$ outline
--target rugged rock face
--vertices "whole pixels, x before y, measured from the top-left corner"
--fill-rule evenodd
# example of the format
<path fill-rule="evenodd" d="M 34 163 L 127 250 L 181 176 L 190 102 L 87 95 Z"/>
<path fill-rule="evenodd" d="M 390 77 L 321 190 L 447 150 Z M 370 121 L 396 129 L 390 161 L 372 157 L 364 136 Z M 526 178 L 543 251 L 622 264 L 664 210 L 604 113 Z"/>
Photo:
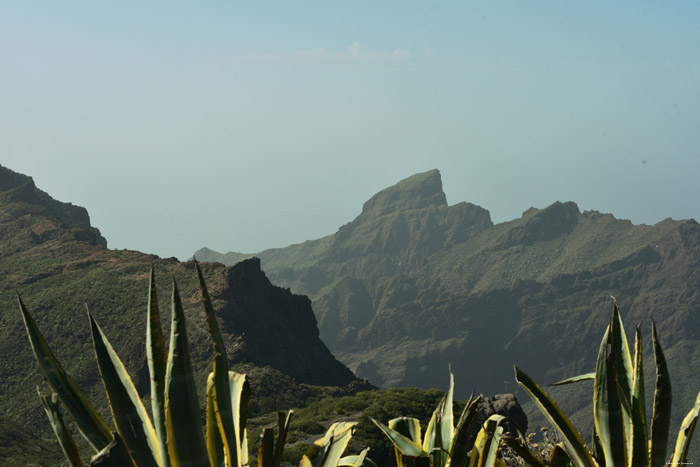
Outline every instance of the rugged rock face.
<path fill-rule="evenodd" d="M 107 419 L 106 401 L 94 359 L 85 309 L 87 305 L 133 376 L 136 387 L 142 395 L 150 392 L 145 351 L 145 324 L 149 270 L 153 266 L 159 288 L 159 301 L 167 336 L 172 277 L 176 277 L 188 320 L 188 334 L 200 397 L 204 395 L 204 384 L 212 362 L 211 344 L 202 310 L 193 262 L 183 263 L 133 251 L 108 249 L 98 230 L 91 226 L 86 209 L 56 201 L 35 187 L 32 179 L 0 167 L 0 370 L 2 374 L 0 402 L 4 420 L 22 427 L 26 432 L 40 434 L 53 446 L 52 435 L 34 388 L 44 385 L 30 348 L 17 306 L 16 292 L 20 293 L 58 359 Z M 345 385 L 359 382 L 351 371 L 335 359 L 321 340 L 309 299 L 272 285 L 260 268 L 259 259 L 251 259 L 233 267 L 204 263 L 202 267 L 234 368 L 267 367 L 282 372 L 296 384 Z M 12 451 L 22 447 L 9 446 L 0 440 L 0 464 L 6 464 Z"/>
<path fill-rule="evenodd" d="M 618 299 L 629 336 L 640 321 L 647 332 L 649 317 L 655 318 L 674 382 L 674 419 L 678 425 L 700 389 L 687 364 L 700 365 L 700 227 L 694 220 L 675 221 L 668 219 L 652 226 L 638 225 L 593 211 L 581 212 L 574 202 L 557 202 L 543 209 L 530 208 L 518 219 L 493 226 L 487 210 L 467 203 L 447 206 L 438 170 L 412 176 L 370 198 L 357 218 L 339 229 L 335 234 L 305 243 L 259 253 L 263 268 L 272 280 L 311 296 L 323 339 L 341 360 L 376 385 L 431 387 L 451 362 L 461 398 L 472 386 L 485 393 L 503 392 L 504 384 L 514 386 L 512 364 L 517 364 L 543 384 L 593 370 L 598 346 L 612 309 L 611 294 Z M 571 412 L 584 408 L 591 396 L 586 391 L 561 403 Z M 652 362 L 649 334 L 645 333 L 645 357 Z M 208 259 L 215 260 L 217 256 L 208 251 Z"/>

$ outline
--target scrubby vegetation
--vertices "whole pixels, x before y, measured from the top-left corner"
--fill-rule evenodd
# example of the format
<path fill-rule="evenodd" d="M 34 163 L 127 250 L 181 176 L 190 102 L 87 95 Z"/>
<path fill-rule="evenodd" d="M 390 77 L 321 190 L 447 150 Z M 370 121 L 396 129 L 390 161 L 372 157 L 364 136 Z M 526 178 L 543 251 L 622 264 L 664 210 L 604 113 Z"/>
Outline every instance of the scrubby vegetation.
<path fill-rule="evenodd" d="M 515 366 L 516 381 L 529 394 L 561 438 L 545 437 L 551 447 L 544 450 L 514 427 L 509 435 L 506 431 L 508 420 L 503 415 L 493 415 L 475 428 L 479 395 L 457 405 L 462 414 L 455 424 L 452 373 L 447 393 L 410 389 L 386 391 L 363 391 L 350 396 L 319 399 L 298 411 L 258 417 L 249 421 L 251 390 L 247 375 L 229 371 L 227 353 L 202 273 L 195 261 L 205 317 L 213 346 L 213 370 L 207 378 L 204 431 L 196 421 L 202 418 L 190 356 L 185 317 L 177 286 L 173 283 L 171 331 L 167 353 L 161 324 L 153 271 L 150 280 L 146 341 L 151 389 L 150 416 L 124 366 L 98 325 L 88 311 L 94 351 L 108 398 L 115 429 L 105 423 L 83 393 L 58 362 L 20 298 L 19 305 L 32 348 L 52 392 L 48 395 L 38 393 L 64 454 L 71 465 L 83 466 L 82 454 L 62 416 L 59 401 L 95 454 L 90 465 L 141 466 L 211 465 L 277 467 L 294 463 L 299 456 L 301 467 L 369 466 L 390 464 L 392 447 L 396 465 L 446 467 L 521 464 L 540 466 L 665 466 L 671 431 L 671 381 L 653 321 L 652 334 L 656 372 L 651 423 L 647 423 L 640 328 L 636 332 L 633 358 L 630 352 L 617 304 L 600 346 L 595 372 L 571 378 L 557 384 L 569 384 L 592 379 L 595 432 L 590 448 L 557 404 L 524 372 Z M 671 454 L 671 464 L 686 463 L 690 443 L 700 412 L 700 394 L 683 422 Z M 249 455 L 248 436 L 261 440 L 256 454 Z M 342 457 L 348 445 L 357 454 Z M 371 445 L 373 461 L 368 456 L 369 449 Z"/>

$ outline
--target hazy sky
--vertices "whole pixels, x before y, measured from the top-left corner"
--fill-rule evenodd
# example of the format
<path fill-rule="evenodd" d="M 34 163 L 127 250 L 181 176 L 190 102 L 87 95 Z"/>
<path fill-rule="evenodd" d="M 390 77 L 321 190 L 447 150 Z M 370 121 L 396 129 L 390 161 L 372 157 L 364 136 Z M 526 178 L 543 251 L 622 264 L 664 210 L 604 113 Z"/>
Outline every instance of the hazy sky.
<path fill-rule="evenodd" d="M 559 199 L 641 223 L 655 223 L 667 217 L 700 219 L 700 1 L 579 2 L 265 1 L 73 2 L 1 2 L 0 7 L 0 164 L 34 177 L 37 185 L 57 199 L 88 207 L 92 220 L 114 248 L 126 248 L 186 259 L 199 247 L 250 252 L 328 235 L 360 213 L 362 203 L 380 189 L 414 173 L 440 168 L 449 204 L 467 200 L 489 209 L 495 222 L 513 219 L 530 206 L 544 207 Z"/>

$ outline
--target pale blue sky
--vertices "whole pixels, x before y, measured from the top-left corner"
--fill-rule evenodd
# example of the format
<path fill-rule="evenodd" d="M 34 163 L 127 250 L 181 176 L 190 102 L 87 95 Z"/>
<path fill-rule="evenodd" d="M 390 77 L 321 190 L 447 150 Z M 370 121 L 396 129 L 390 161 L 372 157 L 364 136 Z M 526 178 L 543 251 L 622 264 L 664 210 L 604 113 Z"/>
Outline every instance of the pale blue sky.
<path fill-rule="evenodd" d="M 559 199 L 576 201 L 581 209 L 594 209 L 639 223 L 655 223 L 667 217 L 700 219 L 700 2 L 459 2 L 297 1 L 126 2 L 43 2 L 0 3 L 0 164 L 29 175 L 54 198 L 85 206 L 111 246 L 186 258 L 199 247 L 250 252 L 328 235 L 360 213 L 362 203 L 378 190 L 416 172 L 440 168 L 449 204 L 467 200 L 489 209 L 495 221 L 511 220 L 531 206 L 544 207 Z"/>

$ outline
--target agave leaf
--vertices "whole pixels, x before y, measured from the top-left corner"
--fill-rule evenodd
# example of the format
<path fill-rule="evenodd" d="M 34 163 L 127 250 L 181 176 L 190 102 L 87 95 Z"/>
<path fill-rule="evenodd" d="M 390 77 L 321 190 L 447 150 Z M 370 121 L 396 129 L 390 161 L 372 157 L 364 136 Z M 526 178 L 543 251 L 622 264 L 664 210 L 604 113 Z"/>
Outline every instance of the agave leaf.
<path fill-rule="evenodd" d="M 235 428 L 237 463 L 238 467 L 244 466 L 248 464 L 247 429 L 248 412 L 250 403 L 251 394 L 249 382 L 246 375 L 229 371 L 230 400 L 233 411 L 233 424 Z M 231 462 L 234 462 L 232 457 Z"/>
<path fill-rule="evenodd" d="M 358 455 L 347 456 L 340 459 L 338 463 L 338 467 L 379 467 L 370 458 L 366 457 L 368 452 L 369 452 L 370 448 L 366 448 Z"/>
<path fill-rule="evenodd" d="M 606 331 L 600 346 L 597 362 L 597 368 L 594 386 L 594 415 L 596 431 L 599 434 L 605 457 L 606 465 L 613 467 L 621 467 L 626 465 L 626 437 L 623 418 L 622 404 L 619 394 L 615 354 L 611 352 L 612 342 L 612 324 Z"/>
<path fill-rule="evenodd" d="M 449 465 L 453 467 L 462 466 L 466 466 L 469 461 L 469 450 L 471 446 L 468 443 L 472 434 L 472 430 L 476 417 L 476 412 L 481 396 L 474 397 L 472 393 L 464 408 L 457 425 L 450 447 L 450 458 Z"/>
<path fill-rule="evenodd" d="M 471 455 L 470 467 L 493 467 L 496 465 L 498 449 L 504 430 L 501 423 L 506 421 L 506 417 L 499 415 L 492 415 L 487 419 L 477 435 Z"/>
<path fill-rule="evenodd" d="M 631 406 L 630 395 L 632 394 L 632 390 L 634 375 L 633 364 L 628 343 L 616 300 L 614 303 L 613 316 L 611 322 L 610 340 L 611 352 L 615 355 L 616 371 L 616 379 L 628 404 Z"/>
<path fill-rule="evenodd" d="M 291 422 L 293 411 L 289 410 L 286 414 L 282 411 L 278 411 L 278 434 L 275 445 L 275 451 L 273 461 L 273 467 L 279 467 L 281 463 L 287 436 Z"/>
<path fill-rule="evenodd" d="M 686 463 L 688 451 L 694 430 L 700 415 L 700 392 L 696 399 L 694 406 L 684 419 L 681 425 L 671 461 L 669 465 L 681 465 Z"/>
<path fill-rule="evenodd" d="M 68 414 L 73 418 L 79 431 L 97 453 L 112 441 L 111 431 L 92 406 L 84 394 L 65 371 L 54 356 L 36 324 L 18 295 L 19 308 L 22 315 L 32 349 L 35 356 L 49 385 L 58 396 L 64 405 Z"/>
<path fill-rule="evenodd" d="M 635 362 L 631 401 L 631 427 L 629 428 L 630 442 L 629 466 L 632 467 L 639 465 L 648 465 L 648 445 L 646 423 L 646 416 L 642 350 L 641 333 L 639 325 L 637 326 L 635 336 Z"/>
<path fill-rule="evenodd" d="M 401 455 L 412 457 L 427 457 L 429 454 L 421 448 L 421 447 L 416 441 L 381 423 L 372 418 L 371 419 L 392 442 Z M 418 434 L 417 440 L 420 442 L 420 434 Z"/>
<path fill-rule="evenodd" d="M 595 376 L 595 372 L 591 372 L 593 373 L 588 373 L 569 378 L 555 383 L 550 384 L 550 386 L 560 386 L 575 383 L 581 381 L 594 380 Z"/>
<path fill-rule="evenodd" d="M 596 466 L 595 462 L 582 439 L 580 435 L 571 422 L 552 399 L 525 373 L 515 365 L 515 378 L 518 383 L 530 396 L 536 404 L 539 409 L 558 431 L 562 435 L 564 448 L 576 465 L 582 467 L 591 467 Z"/>
<path fill-rule="evenodd" d="M 64 454 L 71 467 L 82 467 L 83 465 L 78 449 L 73 439 L 70 431 L 66 426 L 60 413 L 58 401 L 58 395 L 53 391 L 50 396 L 43 394 L 37 386 L 37 392 L 39 396 Z"/>
<path fill-rule="evenodd" d="M 671 413 L 672 398 L 670 377 L 663 352 L 658 340 L 657 332 L 654 320 L 652 320 L 652 335 L 654 352 L 656 367 L 656 373 L 655 388 L 649 445 L 650 458 L 649 465 L 652 467 L 663 467 L 666 463 L 666 455 Z"/>
<path fill-rule="evenodd" d="M 548 465 L 551 467 L 565 467 L 569 466 L 572 462 L 569 456 L 564 448 L 562 444 L 555 444 L 551 452 L 549 461 Z"/>
<path fill-rule="evenodd" d="M 214 382 L 216 389 L 214 393 L 214 402 L 218 410 L 217 418 L 221 432 L 226 458 L 231 459 L 239 457 L 237 453 L 238 447 L 235 428 L 233 420 L 233 408 L 229 397 L 216 398 L 217 394 L 226 395 L 230 394 L 227 353 L 214 311 L 205 281 L 198 262 L 194 261 L 199 283 L 202 304 L 206 317 L 212 341 L 214 358 L 213 363 Z"/>
<path fill-rule="evenodd" d="M 96 358 L 102 379 L 108 398 L 111 412 L 118 431 L 128 448 L 135 463 L 140 466 L 158 466 L 157 460 L 161 458 L 160 443 L 147 412 L 140 399 L 135 387 L 124 366 L 101 329 L 88 310 L 88 315 Z"/>
<path fill-rule="evenodd" d="M 166 376 L 165 401 L 166 428 L 167 432 L 170 461 L 173 466 L 209 466 L 209 459 L 201 428 L 199 407 L 193 375 L 186 329 L 185 317 L 177 286 L 173 280 L 171 336 Z"/>
<path fill-rule="evenodd" d="M 152 267 L 150 271 L 147 316 L 146 348 L 151 390 L 151 408 L 153 416 L 153 424 L 159 440 L 161 455 L 159 462 L 164 467 L 169 466 L 169 459 L 167 447 L 167 436 L 165 422 L 165 377 L 167 366 L 167 353 L 165 345 L 158 302 L 154 270 Z"/>
<path fill-rule="evenodd" d="M 409 439 L 417 445 L 421 446 L 421 432 L 420 423 L 418 419 L 410 417 L 398 417 L 389 421 L 388 427 Z"/>
<path fill-rule="evenodd" d="M 324 437 L 314 442 L 304 455 L 300 463 L 300 467 L 336 467 L 353 433 L 356 422 L 336 422 L 327 431 Z"/>
<path fill-rule="evenodd" d="M 116 431 L 112 433 L 113 439 L 109 444 L 94 456 L 91 458 L 90 465 L 92 467 L 133 467 L 134 464 L 124 441 Z"/>
<path fill-rule="evenodd" d="M 275 440 L 273 428 L 264 428 L 261 438 L 261 441 L 258 452 L 258 467 L 272 467 L 274 464 L 274 459 L 275 445 L 274 447 Z"/>
<path fill-rule="evenodd" d="M 454 385 L 454 378 L 450 367 L 450 385 L 448 391 L 442 399 L 433 413 L 426 431 L 422 447 L 424 451 L 431 453 L 433 460 L 433 466 L 438 467 L 445 465 L 454 433 L 453 399 Z"/>
<path fill-rule="evenodd" d="M 213 373 L 210 373 L 207 379 L 206 408 L 206 444 L 211 466 L 217 466 L 225 460 L 224 449 L 216 413 L 216 409 L 214 401 L 214 393 L 215 389 L 214 384 Z"/>

